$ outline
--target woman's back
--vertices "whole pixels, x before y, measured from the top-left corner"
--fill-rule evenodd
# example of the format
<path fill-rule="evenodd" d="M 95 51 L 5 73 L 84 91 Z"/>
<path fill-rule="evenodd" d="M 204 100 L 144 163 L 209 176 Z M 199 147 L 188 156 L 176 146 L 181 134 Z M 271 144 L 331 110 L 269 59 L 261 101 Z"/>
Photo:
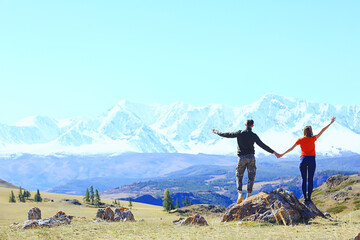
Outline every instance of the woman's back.
<path fill-rule="evenodd" d="M 315 142 L 317 139 L 317 137 L 316 136 L 310 137 L 304 137 L 306 136 L 299 138 L 296 142 L 297 145 L 300 145 L 301 149 L 301 156 L 299 157 L 308 156 L 316 156 L 315 147 Z"/>

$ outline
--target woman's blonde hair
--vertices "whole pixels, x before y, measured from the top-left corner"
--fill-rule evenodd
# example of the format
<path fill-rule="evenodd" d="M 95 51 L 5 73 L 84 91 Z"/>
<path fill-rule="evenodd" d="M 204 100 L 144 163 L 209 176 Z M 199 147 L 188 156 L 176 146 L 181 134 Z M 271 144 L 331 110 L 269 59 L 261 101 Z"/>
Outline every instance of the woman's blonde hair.
<path fill-rule="evenodd" d="M 303 131 L 305 137 L 313 137 L 312 127 L 309 125 L 310 126 L 305 126 L 305 127 Z"/>

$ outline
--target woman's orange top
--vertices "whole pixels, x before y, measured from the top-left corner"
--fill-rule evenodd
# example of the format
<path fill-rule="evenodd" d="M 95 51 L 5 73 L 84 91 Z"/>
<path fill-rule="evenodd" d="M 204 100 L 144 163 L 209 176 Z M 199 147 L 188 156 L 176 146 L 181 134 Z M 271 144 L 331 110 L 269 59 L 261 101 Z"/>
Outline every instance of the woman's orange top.
<path fill-rule="evenodd" d="M 316 136 L 312 136 L 314 137 L 303 137 L 299 138 L 296 142 L 297 145 L 300 145 L 301 149 L 301 156 L 299 157 L 308 156 L 316 156 L 315 147 L 315 141 L 317 140 Z"/>

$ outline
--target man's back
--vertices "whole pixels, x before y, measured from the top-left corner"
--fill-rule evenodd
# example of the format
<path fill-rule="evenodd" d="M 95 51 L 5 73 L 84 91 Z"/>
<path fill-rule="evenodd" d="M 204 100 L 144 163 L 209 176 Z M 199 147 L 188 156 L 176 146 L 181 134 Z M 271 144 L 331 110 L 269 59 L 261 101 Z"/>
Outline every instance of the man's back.
<path fill-rule="evenodd" d="M 266 151 L 270 153 L 274 153 L 274 151 L 269 147 L 262 142 L 258 136 L 254 133 L 253 133 L 251 128 L 246 128 L 245 130 L 241 130 L 234 132 L 223 133 L 219 132 L 218 135 L 223 137 L 230 138 L 235 138 L 236 136 L 238 145 L 237 154 L 238 156 L 250 154 L 255 154 L 255 152 L 254 143 L 255 143 Z"/>

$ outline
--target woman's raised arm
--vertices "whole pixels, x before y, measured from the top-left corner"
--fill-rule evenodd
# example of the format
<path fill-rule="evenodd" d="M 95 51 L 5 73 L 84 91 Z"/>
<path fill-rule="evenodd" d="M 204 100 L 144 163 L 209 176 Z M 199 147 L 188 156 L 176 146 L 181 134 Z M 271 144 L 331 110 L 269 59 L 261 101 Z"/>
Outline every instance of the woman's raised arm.
<path fill-rule="evenodd" d="M 321 136 L 324 131 L 334 122 L 335 122 L 336 118 L 337 117 L 332 117 L 331 120 L 331 122 L 321 130 L 319 134 L 315 135 L 317 139 Z"/>

